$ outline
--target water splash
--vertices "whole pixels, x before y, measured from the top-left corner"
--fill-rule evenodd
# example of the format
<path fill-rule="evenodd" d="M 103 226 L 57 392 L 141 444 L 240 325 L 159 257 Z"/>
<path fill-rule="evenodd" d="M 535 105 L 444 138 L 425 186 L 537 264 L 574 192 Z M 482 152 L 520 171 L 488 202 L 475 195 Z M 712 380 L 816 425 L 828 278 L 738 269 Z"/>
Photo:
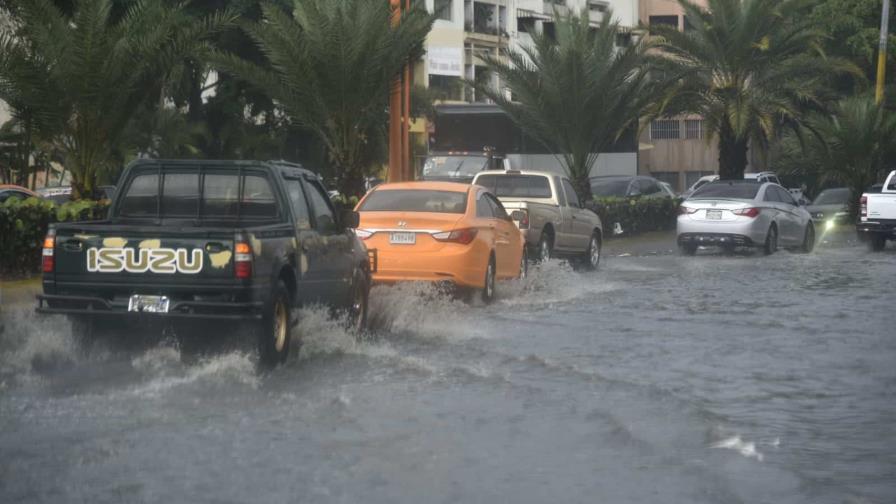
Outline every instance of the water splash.
<path fill-rule="evenodd" d="M 764 456 L 756 448 L 756 444 L 753 442 L 745 442 L 740 436 L 736 435 L 714 443 L 710 445 L 710 448 L 730 449 L 736 451 L 746 458 L 755 458 L 762 463 Z"/>

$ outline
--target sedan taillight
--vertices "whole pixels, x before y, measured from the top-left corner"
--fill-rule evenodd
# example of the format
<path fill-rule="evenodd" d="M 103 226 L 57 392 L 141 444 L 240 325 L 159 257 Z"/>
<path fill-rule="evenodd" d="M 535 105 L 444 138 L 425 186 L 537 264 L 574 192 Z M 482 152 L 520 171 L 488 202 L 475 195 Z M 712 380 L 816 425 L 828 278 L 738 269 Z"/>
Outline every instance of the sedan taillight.
<path fill-rule="evenodd" d="M 678 209 L 678 214 L 681 215 L 685 215 L 692 214 L 696 213 L 698 209 L 696 208 L 692 208 L 683 206 L 679 206 Z"/>
<path fill-rule="evenodd" d="M 442 242 L 452 242 L 466 245 L 472 242 L 475 238 L 477 234 L 477 229 L 473 228 L 466 228 L 457 230 L 441 232 L 432 234 L 433 238 Z"/>
<path fill-rule="evenodd" d="M 736 215 L 745 216 L 751 218 L 757 217 L 760 213 L 760 208 L 751 207 L 753 208 L 736 209 L 731 211 Z"/>

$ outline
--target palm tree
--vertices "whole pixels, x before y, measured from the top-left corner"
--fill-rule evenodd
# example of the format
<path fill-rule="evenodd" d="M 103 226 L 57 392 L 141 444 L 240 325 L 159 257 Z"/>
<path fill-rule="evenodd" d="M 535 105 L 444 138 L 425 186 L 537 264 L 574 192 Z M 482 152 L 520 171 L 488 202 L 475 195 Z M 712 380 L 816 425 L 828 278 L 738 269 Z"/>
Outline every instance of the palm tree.
<path fill-rule="evenodd" d="M 611 13 L 607 13 L 595 28 L 590 23 L 588 10 L 584 9 L 578 15 L 570 13 L 556 20 L 555 37 L 544 34 L 532 34 L 533 43 L 518 50 L 511 50 L 506 61 L 492 57 L 486 60 L 488 69 L 499 77 L 504 89 L 498 89 L 482 83 L 471 83 L 503 109 L 524 132 L 543 144 L 561 159 L 580 197 L 586 201 L 591 199 L 590 173 L 599 153 L 614 143 L 625 132 L 637 127 L 639 118 L 655 95 L 648 73 L 647 54 L 649 43 L 642 40 L 617 48 L 618 22 L 611 20 Z"/>
<path fill-rule="evenodd" d="M 858 96 L 843 99 L 834 108 L 833 115 L 820 114 L 812 116 L 808 121 L 815 134 L 807 135 L 804 150 L 822 153 L 818 158 L 820 163 L 818 167 L 822 182 L 842 184 L 851 189 L 853 197 L 850 201 L 850 211 L 853 216 L 858 214 L 859 195 L 869 186 L 877 181 L 886 167 L 886 161 L 896 154 L 896 113 L 876 104 L 872 96 Z"/>
<path fill-rule="evenodd" d="M 29 118 L 37 135 L 55 139 L 64 153 L 66 169 L 72 174 L 73 199 L 93 196 L 98 178 L 109 172 L 115 163 L 114 152 L 130 120 L 140 106 L 159 93 L 160 83 L 176 64 L 204 47 L 208 36 L 232 21 L 233 16 L 226 12 L 197 21 L 184 14 L 183 7 L 172 7 L 159 0 L 132 3 L 120 17 L 112 17 L 113 0 L 78 0 L 69 16 L 48 0 L 22 0 L 12 13 L 15 31 L 0 33 L 0 97 L 10 105 L 15 116 Z"/>
<path fill-rule="evenodd" d="M 706 10 L 687 0 L 678 0 L 684 10 L 688 27 L 683 33 L 672 27 L 651 27 L 651 32 L 660 35 L 659 46 L 664 56 L 658 69 L 673 83 L 663 103 L 662 111 L 666 116 L 688 112 L 703 116 L 710 139 L 717 137 L 719 148 L 719 174 L 722 179 L 741 179 L 747 164 L 747 152 L 750 145 L 764 155 L 770 142 L 785 128 L 797 130 L 803 125 L 806 110 L 820 110 L 833 98 L 829 86 L 832 77 L 848 72 L 859 73 L 856 67 L 840 59 L 825 57 L 821 47 L 823 36 L 810 18 L 811 4 L 809 0 L 709 0 Z"/>
<path fill-rule="evenodd" d="M 408 61 L 421 55 L 424 41 L 434 20 L 416 0 L 412 8 L 402 13 L 399 24 L 392 25 L 393 13 L 387 1 L 353 0 L 294 0 L 292 15 L 270 4 L 264 5 L 262 23 L 243 25 L 246 31 L 267 59 L 265 66 L 258 65 L 231 54 L 218 54 L 214 60 L 222 70 L 233 74 L 264 92 L 289 115 L 296 126 L 313 132 L 325 145 L 336 171 L 339 190 L 346 195 L 359 195 L 364 193 L 363 178 L 368 167 L 364 160 L 370 131 L 382 122 L 391 83 Z"/>

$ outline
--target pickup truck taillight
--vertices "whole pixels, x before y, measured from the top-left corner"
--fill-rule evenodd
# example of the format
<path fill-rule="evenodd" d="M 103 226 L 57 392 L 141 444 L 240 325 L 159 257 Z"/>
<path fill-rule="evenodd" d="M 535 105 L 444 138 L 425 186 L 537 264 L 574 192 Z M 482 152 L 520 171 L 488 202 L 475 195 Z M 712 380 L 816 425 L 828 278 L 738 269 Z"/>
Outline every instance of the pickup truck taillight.
<path fill-rule="evenodd" d="M 55 230 L 50 230 L 44 239 L 42 253 L 42 273 L 53 273 L 55 266 L 54 254 L 55 244 Z"/>
<path fill-rule="evenodd" d="M 250 244 L 245 242 L 238 242 L 235 244 L 234 269 L 235 277 L 239 279 L 249 279 L 252 275 L 252 250 Z"/>
<path fill-rule="evenodd" d="M 860 213 L 861 217 L 867 217 L 867 197 L 866 195 L 862 195 L 860 201 L 861 208 Z"/>
<path fill-rule="evenodd" d="M 519 223 L 519 229 L 528 229 L 530 224 L 529 217 L 527 212 L 523 210 L 514 210 L 511 214 L 511 218 Z"/>

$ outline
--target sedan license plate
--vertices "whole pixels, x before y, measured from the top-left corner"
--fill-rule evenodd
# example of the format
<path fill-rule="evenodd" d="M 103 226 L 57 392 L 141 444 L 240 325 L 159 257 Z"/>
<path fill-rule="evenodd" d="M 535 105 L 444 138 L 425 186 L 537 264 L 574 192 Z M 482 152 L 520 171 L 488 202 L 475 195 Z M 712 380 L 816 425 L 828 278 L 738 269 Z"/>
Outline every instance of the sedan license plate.
<path fill-rule="evenodd" d="M 129 300 L 128 311 L 133 312 L 162 313 L 167 313 L 169 309 L 169 298 L 165 296 L 143 295 L 135 295 L 137 294 L 131 296 Z"/>
<path fill-rule="evenodd" d="M 416 243 L 416 234 L 412 232 L 392 232 L 390 235 L 390 244 L 395 244 L 412 245 Z"/>
<path fill-rule="evenodd" d="M 722 211 L 720 210 L 707 210 L 706 215 L 707 219 L 714 220 L 721 220 L 722 216 Z"/>

